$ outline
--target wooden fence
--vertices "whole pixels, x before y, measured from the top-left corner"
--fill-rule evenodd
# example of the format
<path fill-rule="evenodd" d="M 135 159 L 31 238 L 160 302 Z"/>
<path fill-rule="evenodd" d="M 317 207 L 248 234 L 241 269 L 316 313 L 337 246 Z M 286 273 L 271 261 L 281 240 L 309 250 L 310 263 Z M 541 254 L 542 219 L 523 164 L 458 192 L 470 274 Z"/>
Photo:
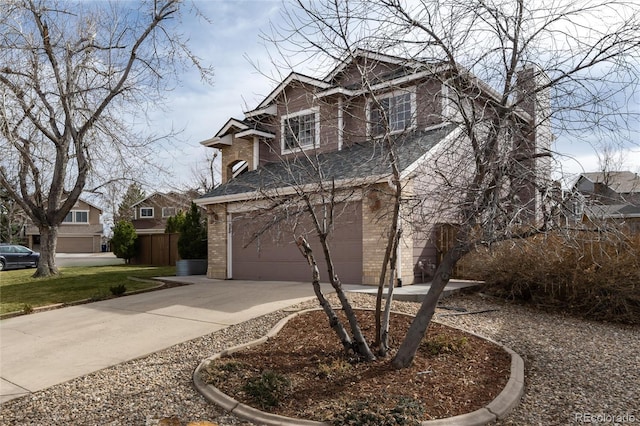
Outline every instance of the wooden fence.
<path fill-rule="evenodd" d="M 437 258 L 437 262 L 436 266 L 439 266 L 446 252 L 453 247 L 456 241 L 459 226 L 455 224 L 446 223 L 436 224 L 436 238 Z M 460 276 L 464 273 L 462 266 L 458 264 L 455 267 L 452 273 L 452 277 L 456 278 Z"/>
<path fill-rule="evenodd" d="M 176 262 L 179 258 L 177 247 L 177 243 L 179 235 L 178 233 L 164 234 L 146 234 L 138 235 L 137 243 L 138 245 L 137 255 L 131 260 L 131 264 L 161 266 L 175 266 Z"/>

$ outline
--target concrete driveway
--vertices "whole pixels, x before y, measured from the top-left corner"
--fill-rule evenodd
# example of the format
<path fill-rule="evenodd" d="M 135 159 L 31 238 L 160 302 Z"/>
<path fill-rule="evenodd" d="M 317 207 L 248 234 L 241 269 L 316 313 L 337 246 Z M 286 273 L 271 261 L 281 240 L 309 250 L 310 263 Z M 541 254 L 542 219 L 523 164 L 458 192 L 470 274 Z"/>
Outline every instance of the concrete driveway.
<path fill-rule="evenodd" d="M 203 277 L 195 279 L 196 283 L 190 285 L 12 318 L 0 321 L 0 403 L 129 360 L 217 331 L 226 327 L 291 305 L 313 297 L 312 287 L 309 283 L 234 281 L 210 280 Z"/>

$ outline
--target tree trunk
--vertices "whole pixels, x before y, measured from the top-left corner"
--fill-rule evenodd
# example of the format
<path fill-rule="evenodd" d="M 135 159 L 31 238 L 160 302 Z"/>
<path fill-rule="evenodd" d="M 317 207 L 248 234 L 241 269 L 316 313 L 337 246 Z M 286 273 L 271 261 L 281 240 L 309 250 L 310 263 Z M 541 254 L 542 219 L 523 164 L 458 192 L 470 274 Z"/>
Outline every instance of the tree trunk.
<path fill-rule="evenodd" d="M 393 294 L 394 286 L 397 278 L 396 267 L 391 268 L 386 303 L 380 326 L 380 344 L 378 354 L 383 357 L 387 355 L 389 348 L 389 331 L 390 317 Z"/>
<path fill-rule="evenodd" d="M 335 272 L 331 255 L 326 239 L 326 234 L 319 235 L 321 244 L 323 249 L 328 268 L 328 273 L 330 282 L 336 293 L 336 294 L 347 317 L 358 354 L 363 357 L 366 361 L 372 361 L 376 359 L 367 342 L 363 334 L 358 322 L 353 308 L 345 293 L 340 280 Z"/>
<path fill-rule="evenodd" d="M 395 284 L 397 280 L 397 272 L 398 250 L 400 240 L 402 233 L 402 229 L 396 226 L 394 228 L 395 234 L 391 249 L 390 266 L 391 266 L 388 287 L 387 297 L 384 312 L 380 326 L 379 335 L 380 342 L 379 351 L 380 356 L 386 356 L 389 349 L 389 343 L 388 339 L 389 335 L 389 330 L 391 307 L 393 300 L 393 292 Z"/>
<path fill-rule="evenodd" d="M 34 278 L 42 277 L 46 277 L 60 273 L 55 262 L 56 249 L 58 233 L 58 226 L 48 225 L 39 226 L 40 236 L 40 258 L 37 269 L 33 276 Z"/>
<path fill-rule="evenodd" d="M 345 329 L 343 325 L 339 320 L 335 312 L 321 290 L 320 285 L 320 275 L 318 267 L 310 246 L 304 237 L 300 237 L 297 241 L 297 244 L 302 254 L 307 260 L 312 269 L 312 283 L 315 295 L 329 320 L 329 324 L 336 334 L 347 351 L 355 349 L 352 341 Z"/>
<path fill-rule="evenodd" d="M 446 253 L 441 263 L 436 270 L 435 275 L 430 288 L 425 298 L 391 364 L 393 368 L 400 369 L 409 367 L 412 363 L 418 348 L 426 332 L 435 311 L 436 306 L 440 296 L 450 279 L 450 275 L 460 258 L 470 250 L 465 246 L 457 244 Z"/>
<path fill-rule="evenodd" d="M 356 317 L 355 312 L 344 291 L 340 282 L 335 279 L 330 280 L 334 288 L 349 322 L 354 339 L 358 354 L 363 357 L 367 361 L 374 361 L 376 358 L 365 339 Z"/>

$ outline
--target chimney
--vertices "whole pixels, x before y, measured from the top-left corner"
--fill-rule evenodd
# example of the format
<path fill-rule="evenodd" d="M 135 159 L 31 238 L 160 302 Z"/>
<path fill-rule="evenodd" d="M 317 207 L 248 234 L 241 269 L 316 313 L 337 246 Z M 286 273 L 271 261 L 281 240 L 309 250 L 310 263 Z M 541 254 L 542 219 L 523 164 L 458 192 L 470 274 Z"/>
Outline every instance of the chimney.
<path fill-rule="evenodd" d="M 550 189 L 552 183 L 551 176 L 552 160 L 550 156 L 540 156 L 546 154 L 551 154 L 552 143 L 554 138 L 551 132 L 550 113 L 551 113 L 550 88 L 546 86 L 550 81 L 546 74 L 536 65 L 527 65 L 517 72 L 516 89 L 516 101 L 519 107 L 528 114 L 531 118 L 523 130 L 524 142 L 521 147 L 523 154 L 531 160 L 525 160 L 528 177 L 524 179 L 530 181 L 527 195 L 535 200 L 533 215 L 538 221 L 542 220 L 542 192 L 545 186 Z"/>
<path fill-rule="evenodd" d="M 528 65 L 517 71 L 516 90 L 516 101 L 519 107 L 528 113 L 532 118 L 531 127 L 535 128 L 548 122 L 550 113 L 550 88 L 544 86 L 550 82 L 549 78 L 546 75 L 537 65 Z"/>

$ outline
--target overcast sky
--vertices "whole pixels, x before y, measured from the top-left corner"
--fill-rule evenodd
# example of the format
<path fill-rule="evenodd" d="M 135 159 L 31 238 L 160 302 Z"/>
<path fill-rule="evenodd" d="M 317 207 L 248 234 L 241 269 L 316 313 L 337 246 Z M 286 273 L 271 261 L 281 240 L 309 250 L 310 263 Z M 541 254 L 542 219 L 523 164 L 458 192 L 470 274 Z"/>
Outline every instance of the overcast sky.
<path fill-rule="evenodd" d="M 192 50 L 206 62 L 215 66 L 214 87 L 203 84 L 196 72 L 185 75 L 181 86 L 168 95 L 169 111 L 154 113 L 149 127 L 156 129 L 185 129 L 169 151 L 162 154 L 164 165 L 172 171 L 173 181 L 185 186 L 192 178 L 191 170 L 198 161 L 202 163 L 207 150 L 198 143 L 212 137 L 230 117 L 243 118 L 243 111 L 254 108 L 274 88 L 274 82 L 257 71 L 248 60 L 261 65 L 261 71 L 269 75 L 274 75 L 278 72 L 271 63 L 259 34 L 269 29 L 269 22 L 279 20 L 282 4 L 280 0 L 196 0 L 196 5 L 212 20 L 211 24 L 193 18 L 184 23 L 184 33 L 190 36 Z M 583 171 L 595 171 L 598 167 L 597 157 L 585 142 L 560 139 L 555 149 L 573 157 L 562 160 L 564 173 L 570 177 Z M 624 161 L 623 168 L 640 173 L 640 141 L 635 141 L 636 145 L 629 144 L 618 156 Z M 298 71 L 320 77 L 325 75 L 314 75 L 312 70 L 302 69 Z M 640 133 L 640 124 L 637 120 L 632 126 Z M 170 188 L 149 188 L 149 190 L 165 190 Z M 289 70 L 281 70 L 282 74 L 287 75 Z"/>

